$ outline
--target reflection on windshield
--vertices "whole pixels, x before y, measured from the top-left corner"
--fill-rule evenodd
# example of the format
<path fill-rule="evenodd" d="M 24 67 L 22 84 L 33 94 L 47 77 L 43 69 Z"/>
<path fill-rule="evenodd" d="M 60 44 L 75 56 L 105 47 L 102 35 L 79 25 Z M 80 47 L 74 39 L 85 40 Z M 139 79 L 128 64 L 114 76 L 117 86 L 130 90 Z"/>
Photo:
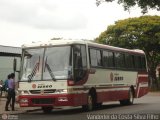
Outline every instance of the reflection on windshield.
<path fill-rule="evenodd" d="M 53 79 L 67 79 L 68 77 L 68 73 L 70 68 L 69 67 L 70 50 L 70 46 L 65 46 L 61 47 L 55 47 L 47 48 L 45 54 L 45 65 L 43 74 L 43 78 L 44 80 Z"/>
<path fill-rule="evenodd" d="M 43 57 L 44 49 L 29 49 L 25 51 L 24 54 L 24 58 L 23 71 L 22 80 L 29 80 L 27 81 L 36 80 L 40 80 L 41 78 L 42 70 L 41 65 L 42 67 L 42 61 Z"/>
<path fill-rule="evenodd" d="M 68 73 L 71 73 L 71 67 L 69 64 L 71 47 L 69 46 L 62 46 L 60 47 L 52 47 L 44 49 L 45 48 L 30 49 L 26 49 L 23 54 L 24 58 L 23 62 L 23 66 L 22 81 L 42 80 L 50 80 L 67 79 L 68 77 Z M 44 51 L 45 49 L 45 54 L 43 57 Z M 43 77 L 43 78 L 40 77 L 44 76 Z M 42 71 L 43 68 L 43 72 Z M 41 74 L 43 73 L 43 75 Z"/>

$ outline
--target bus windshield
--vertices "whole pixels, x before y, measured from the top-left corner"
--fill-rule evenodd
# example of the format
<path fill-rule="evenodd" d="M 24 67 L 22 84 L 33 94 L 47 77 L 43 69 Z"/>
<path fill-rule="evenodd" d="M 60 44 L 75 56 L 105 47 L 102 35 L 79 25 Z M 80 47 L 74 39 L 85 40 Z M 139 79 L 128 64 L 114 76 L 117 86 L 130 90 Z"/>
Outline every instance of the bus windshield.
<path fill-rule="evenodd" d="M 59 46 L 55 47 L 42 48 L 30 49 L 25 49 L 23 52 L 23 64 L 22 77 L 21 81 L 44 80 L 55 80 L 62 79 L 60 80 L 66 79 L 68 78 L 68 74 L 71 72 L 70 59 L 70 55 L 71 47 L 69 46 Z"/>

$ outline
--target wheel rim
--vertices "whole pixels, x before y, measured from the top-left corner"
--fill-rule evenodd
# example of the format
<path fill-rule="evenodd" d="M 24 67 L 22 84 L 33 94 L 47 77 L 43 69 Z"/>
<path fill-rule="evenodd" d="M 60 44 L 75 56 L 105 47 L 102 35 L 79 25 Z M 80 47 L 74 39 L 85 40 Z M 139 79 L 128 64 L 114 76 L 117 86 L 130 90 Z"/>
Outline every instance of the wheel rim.
<path fill-rule="evenodd" d="M 92 110 L 93 107 L 92 98 L 90 94 L 88 97 L 88 109 L 91 110 Z"/>
<path fill-rule="evenodd" d="M 132 105 L 134 99 L 132 91 L 130 91 L 130 101 Z"/>

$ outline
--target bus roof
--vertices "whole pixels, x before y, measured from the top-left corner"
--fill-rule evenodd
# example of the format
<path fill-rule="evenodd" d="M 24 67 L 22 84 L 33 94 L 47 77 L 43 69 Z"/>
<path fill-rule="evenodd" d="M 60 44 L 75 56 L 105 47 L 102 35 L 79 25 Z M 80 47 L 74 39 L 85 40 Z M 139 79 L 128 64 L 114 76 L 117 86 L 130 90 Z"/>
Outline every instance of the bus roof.
<path fill-rule="evenodd" d="M 61 40 L 52 40 L 45 42 L 47 41 L 43 42 L 32 42 L 31 44 L 27 45 L 23 44 L 25 45 L 22 45 L 22 48 L 27 48 L 30 47 L 28 48 L 32 47 L 30 48 L 35 47 L 50 46 L 63 45 L 79 44 L 85 44 L 87 43 L 83 40 L 70 40 L 66 39 L 68 40 L 64 39 L 63 40 L 59 39 Z"/>
<path fill-rule="evenodd" d="M 136 53 L 140 54 L 144 54 L 144 51 L 139 49 L 129 49 L 117 47 L 112 46 L 108 45 L 100 44 L 92 42 L 90 42 L 89 41 L 88 46 L 102 48 L 100 49 L 105 49 L 113 51 L 123 52 Z"/>
<path fill-rule="evenodd" d="M 101 44 L 97 43 L 92 42 L 94 41 L 88 40 L 68 40 L 65 39 L 61 40 L 51 40 L 47 42 L 36 42 L 29 45 L 22 45 L 22 48 L 29 48 L 42 47 L 51 46 L 64 45 L 79 44 L 81 44 L 88 45 L 88 46 L 100 49 L 104 49 L 122 52 L 127 52 L 134 53 L 143 54 L 145 53 L 141 50 L 137 49 L 129 49 L 117 47 L 112 46 L 108 45 Z"/>

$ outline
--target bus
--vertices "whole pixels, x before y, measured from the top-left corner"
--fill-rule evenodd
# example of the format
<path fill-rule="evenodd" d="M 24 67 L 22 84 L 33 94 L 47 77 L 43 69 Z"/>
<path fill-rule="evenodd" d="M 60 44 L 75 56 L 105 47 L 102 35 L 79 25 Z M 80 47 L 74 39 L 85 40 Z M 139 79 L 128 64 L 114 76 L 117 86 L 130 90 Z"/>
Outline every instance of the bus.
<path fill-rule="evenodd" d="M 42 107 L 42 110 L 46 113 L 51 112 L 54 107 L 73 106 L 82 106 L 83 109 L 89 111 L 97 108 L 101 106 L 103 102 L 115 101 L 119 101 L 121 105 L 129 105 L 133 104 L 134 98 L 138 98 L 143 96 L 149 92 L 148 84 L 148 76 L 147 72 L 146 65 L 145 53 L 141 50 L 133 50 L 116 47 L 105 45 L 100 44 L 89 41 L 81 40 L 53 40 L 43 43 L 33 43 L 30 45 L 24 45 L 22 48 L 22 53 L 21 78 L 19 82 L 19 103 L 21 107 Z"/>

